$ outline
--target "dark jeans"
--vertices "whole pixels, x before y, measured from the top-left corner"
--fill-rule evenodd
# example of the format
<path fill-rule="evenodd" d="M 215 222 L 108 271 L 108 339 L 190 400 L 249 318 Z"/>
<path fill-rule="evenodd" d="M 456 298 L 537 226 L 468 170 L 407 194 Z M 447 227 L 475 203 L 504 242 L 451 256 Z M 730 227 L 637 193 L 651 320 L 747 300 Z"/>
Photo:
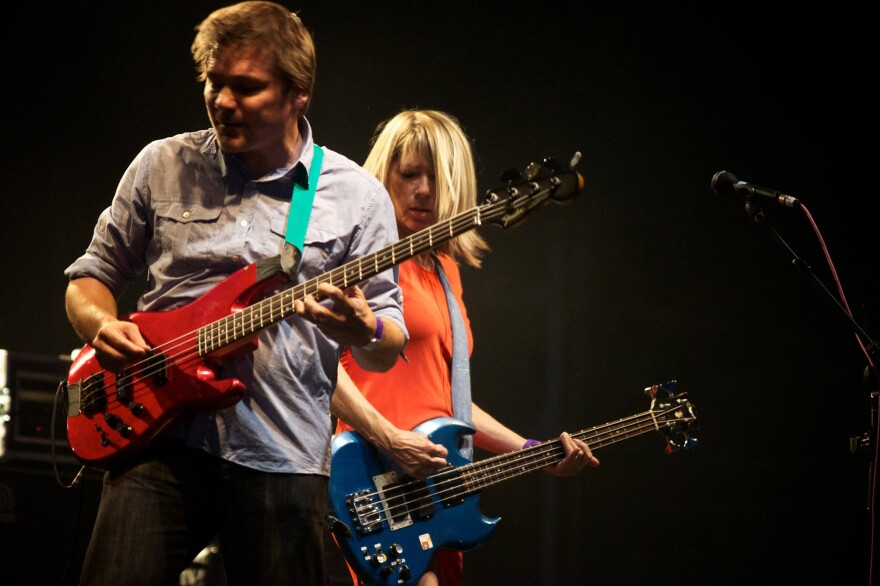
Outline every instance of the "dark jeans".
<path fill-rule="evenodd" d="M 328 479 L 323 476 L 260 472 L 224 461 L 170 439 L 162 439 L 134 463 L 106 473 L 96 522 L 84 564 L 81 583 L 86 586 L 178 585 L 181 573 L 215 536 L 219 536 L 227 583 L 231 586 L 248 585 L 321 585 L 325 584 L 323 543 L 328 509 Z"/>

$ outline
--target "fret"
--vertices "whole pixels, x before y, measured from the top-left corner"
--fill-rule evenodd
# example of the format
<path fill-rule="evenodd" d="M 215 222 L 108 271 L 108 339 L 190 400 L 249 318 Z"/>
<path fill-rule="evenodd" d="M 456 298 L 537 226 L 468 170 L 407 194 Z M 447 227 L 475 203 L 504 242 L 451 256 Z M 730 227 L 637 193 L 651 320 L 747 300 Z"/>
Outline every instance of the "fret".
<path fill-rule="evenodd" d="M 212 323 L 206 329 L 206 342 L 205 353 L 208 354 L 214 349 L 214 344 L 216 325 Z"/>
<path fill-rule="evenodd" d="M 274 310 L 275 299 L 274 297 L 264 300 L 264 307 L 267 312 L 268 322 L 271 323 L 274 321 L 275 308 Z"/>
<path fill-rule="evenodd" d="M 487 473 L 487 468 L 484 466 L 480 466 L 477 471 L 476 478 L 476 486 L 481 489 L 489 485 L 491 480 L 491 474 Z"/>
<path fill-rule="evenodd" d="M 293 304 L 293 291 L 283 291 L 277 295 L 272 297 L 273 301 L 277 296 L 278 300 L 278 311 L 279 315 L 283 315 L 296 313 L 296 308 Z M 271 311 L 269 323 L 274 323 L 275 319 L 271 319 Z M 260 318 L 260 324 L 262 327 L 263 320 Z M 285 310 L 285 307 L 289 309 Z"/>
<path fill-rule="evenodd" d="M 464 482 L 465 488 L 465 492 L 470 492 L 474 489 L 471 488 L 476 484 L 471 481 L 471 475 L 465 473 L 461 475 Z"/>
<path fill-rule="evenodd" d="M 252 331 L 252 311 L 244 310 L 237 312 L 236 314 L 240 329 L 240 331 L 238 335 L 239 339 L 244 337 Z"/>
<path fill-rule="evenodd" d="M 216 329 L 216 324 L 212 323 L 208 328 L 206 332 L 208 335 L 206 342 L 206 354 L 207 354 L 213 351 L 215 347 Z"/>
<path fill-rule="evenodd" d="M 244 323 L 240 311 L 232 314 L 231 318 L 232 320 L 232 334 L 234 340 L 241 339 L 244 335 Z"/>
<path fill-rule="evenodd" d="M 469 478 L 474 479 L 468 483 L 473 486 L 476 491 L 480 489 L 486 484 L 481 480 L 484 480 L 484 475 L 482 472 L 482 468 L 478 466 L 474 469 L 472 473 L 467 475 Z"/>
<path fill-rule="evenodd" d="M 272 309 L 273 297 L 259 301 L 258 304 L 259 322 L 261 327 L 272 323 Z"/>
<path fill-rule="evenodd" d="M 264 300 L 257 303 L 254 307 L 254 313 L 260 318 L 256 321 L 260 323 L 259 327 L 261 328 L 266 325 L 266 301 Z"/>
<path fill-rule="evenodd" d="M 487 473 L 488 469 L 488 467 L 484 467 L 482 468 L 483 472 L 483 477 L 484 481 L 483 486 L 490 486 L 493 482 L 493 475 L 491 472 Z"/>

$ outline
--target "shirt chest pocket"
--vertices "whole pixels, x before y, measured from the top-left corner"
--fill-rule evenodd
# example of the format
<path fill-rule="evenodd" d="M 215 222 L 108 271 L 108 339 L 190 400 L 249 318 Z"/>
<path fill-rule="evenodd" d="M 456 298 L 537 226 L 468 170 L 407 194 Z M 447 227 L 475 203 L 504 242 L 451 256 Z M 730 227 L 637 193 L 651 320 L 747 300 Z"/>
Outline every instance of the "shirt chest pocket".
<path fill-rule="evenodd" d="M 170 255 L 171 261 L 168 266 L 181 266 L 189 274 L 206 266 L 210 266 L 226 256 L 226 252 L 223 248 L 224 241 L 220 219 L 223 207 L 208 207 L 197 203 L 175 202 L 159 202 L 156 207 L 156 213 L 154 239 L 158 241 L 164 255 Z"/>
<path fill-rule="evenodd" d="M 342 238 L 323 225 L 313 217 L 310 221 L 306 231 L 304 243 L 303 259 L 300 271 L 300 281 L 320 276 L 338 266 L 344 255 L 345 246 Z M 271 231 L 283 241 L 286 237 L 288 219 L 286 215 L 279 215 L 272 219 L 270 226 Z"/>

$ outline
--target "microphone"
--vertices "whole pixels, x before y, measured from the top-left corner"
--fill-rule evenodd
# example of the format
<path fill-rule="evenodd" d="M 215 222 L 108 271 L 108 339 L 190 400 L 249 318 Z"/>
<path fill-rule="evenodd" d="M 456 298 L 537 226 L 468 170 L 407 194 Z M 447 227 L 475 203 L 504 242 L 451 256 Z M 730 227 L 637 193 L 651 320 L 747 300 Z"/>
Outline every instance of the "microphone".
<path fill-rule="evenodd" d="M 800 200 L 792 196 L 784 194 L 779 191 L 755 185 L 744 181 L 740 181 L 735 175 L 727 171 L 719 171 L 713 177 L 711 183 L 712 190 L 721 195 L 737 195 L 744 196 L 748 201 L 757 196 L 772 200 L 781 205 L 792 208 L 801 206 Z"/>

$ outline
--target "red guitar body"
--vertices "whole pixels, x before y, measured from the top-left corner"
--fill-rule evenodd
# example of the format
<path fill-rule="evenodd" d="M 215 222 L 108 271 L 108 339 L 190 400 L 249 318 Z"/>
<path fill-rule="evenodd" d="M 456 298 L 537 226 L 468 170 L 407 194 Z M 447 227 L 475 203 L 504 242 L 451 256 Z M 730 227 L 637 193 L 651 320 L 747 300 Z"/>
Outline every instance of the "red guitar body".
<path fill-rule="evenodd" d="M 232 356 L 253 351 L 258 343 L 253 332 L 206 354 L 199 348 L 199 328 L 244 309 L 255 299 L 288 282 L 282 273 L 257 281 L 257 264 L 251 264 L 232 274 L 202 297 L 184 307 L 163 312 L 134 312 L 126 318 L 137 324 L 143 336 L 155 350 L 152 355 L 117 372 L 106 371 L 97 362 L 94 349 L 87 345 L 79 352 L 70 369 L 67 381 L 68 412 L 67 433 L 72 450 L 83 463 L 98 468 L 105 468 L 143 449 L 167 428 L 191 411 L 206 408 L 214 409 L 226 407 L 238 401 L 246 390 L 238 379 L 218 379 L 216 372 L 221 361 Z"/>

